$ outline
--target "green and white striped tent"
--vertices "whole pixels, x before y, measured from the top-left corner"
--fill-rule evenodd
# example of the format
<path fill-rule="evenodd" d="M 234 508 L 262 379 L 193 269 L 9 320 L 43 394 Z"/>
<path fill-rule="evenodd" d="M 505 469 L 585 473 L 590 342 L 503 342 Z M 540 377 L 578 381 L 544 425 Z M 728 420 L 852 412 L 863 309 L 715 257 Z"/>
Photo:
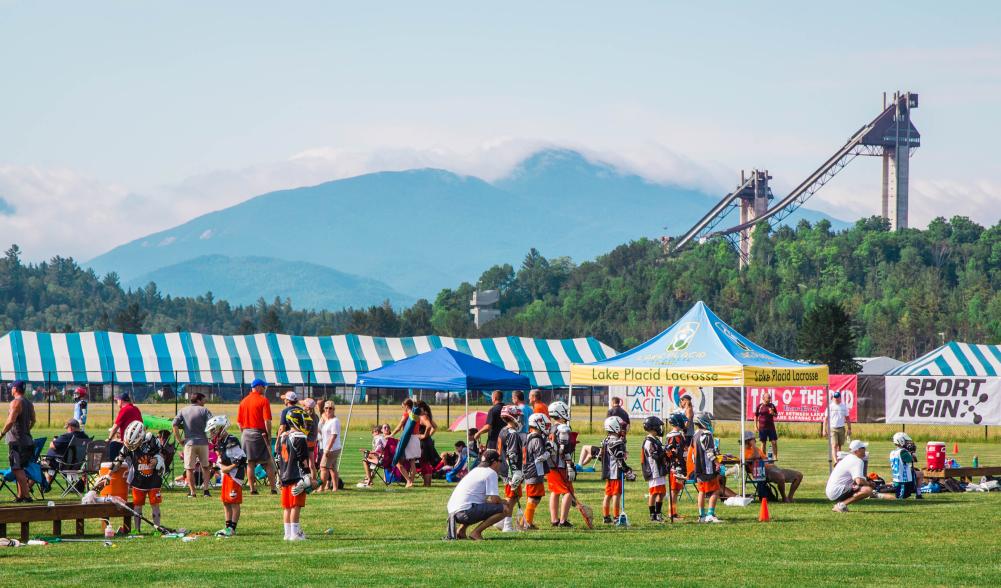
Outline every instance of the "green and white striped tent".
<path fill-rule="evenodd" d="M 387 338 L 348 334 L 323 337 L 307 337 L 268 333 L 235 336 L 213 335 L 186 332 L 157 334 L 128 334 L 109 332 L 51 333 L 27 331 L 12 331 L 0 338 L 0 380 L 8 381 L 18 379 L 36 382 L 108 384 L 246 384 L 256 377 L 280 385 L 354 385 L 358 375 L 413 355 L 444 347 L 463 352 L 528 377 L 533 387 L 562 387 L 568 385 L 570 364 L 598 361 L 614 355 L 614 350 L 593 338 L 561 339 L 537 339 L 518 337 L 471 339 L 430 336 Z"/>
<path fill-rule="evenodd" d="M 993 377 L 1001 375 L 1001 345 L 989 345 L 954 342 L 950 342 L 912 361 L 897 367 L 886 373 L 887 376 L 972 376 Z"/>

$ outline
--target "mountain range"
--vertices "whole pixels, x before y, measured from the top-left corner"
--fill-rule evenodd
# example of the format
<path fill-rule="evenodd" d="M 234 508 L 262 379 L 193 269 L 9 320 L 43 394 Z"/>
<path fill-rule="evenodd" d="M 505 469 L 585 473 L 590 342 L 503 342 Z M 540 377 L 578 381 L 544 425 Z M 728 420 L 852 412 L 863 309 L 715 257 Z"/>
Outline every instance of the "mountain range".
<path fill-rule="evenodd" d="M 162 292 L 181 295 L 209 292 L 237 303 L 277 295 L 290 298 L 296 307 L 333 309 L 379 303 L 387 298 L 400 307 L 419 297 L 433 298 L 440 289 L 475 281 L 484 270 L 497 263 L 518 264 L 532 246 L 548 257 L 569 256 L 576 261 L 588 260 L 624 242 L 643 237 L 682 234 L 722 196 L 682 186 L 653 182 L 605 163 L 592 161 L 573 150 L 551 149 L 528 156 L 505 177 L 493 183 L 439 169 L 380 172 L 260 195 L 228 208 L 199 216 L 178 226 L 126 243 L 87 262 L 97 273 L 117 272 L 123 283 L 135 287 L 154 280 Z M 787 222 L 828 218 L 837 229 L 846 224 L 815 211 L 800 208 Z"/>

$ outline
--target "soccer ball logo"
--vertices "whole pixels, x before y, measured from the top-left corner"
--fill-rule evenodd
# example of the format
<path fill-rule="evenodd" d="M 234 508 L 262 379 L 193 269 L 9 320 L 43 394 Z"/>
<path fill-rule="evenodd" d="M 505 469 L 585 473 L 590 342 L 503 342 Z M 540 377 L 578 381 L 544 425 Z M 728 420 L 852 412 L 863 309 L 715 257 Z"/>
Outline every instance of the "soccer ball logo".
<path fill-rule="evenodd" d="M 988 400 L 988 394 L 980 394 L 974 403 L 968 399 L 964 399 L 963 403 L 965 407 L 965 412 L 959 416 L 964 419 L 968 415 L 972 415 L 973 424 L 977 425 L 981 423 L 983 419 L 982 415 L 976 413 L 977 406 L 984 403 Z"/>
<path fill-rule="evenodd" d="M 689 346 L 699 327 L 699 322 L 688 322 L 679 326 L 674 336 L 672 341 L 667 347 L 668 352 L 684 350 Z"/>

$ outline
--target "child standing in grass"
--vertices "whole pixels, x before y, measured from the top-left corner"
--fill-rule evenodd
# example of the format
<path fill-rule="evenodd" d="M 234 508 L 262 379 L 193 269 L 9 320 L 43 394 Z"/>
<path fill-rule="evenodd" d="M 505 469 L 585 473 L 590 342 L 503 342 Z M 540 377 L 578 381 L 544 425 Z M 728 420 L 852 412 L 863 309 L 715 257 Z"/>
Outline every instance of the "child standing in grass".
<path fill-rule="evenodd" d="M 498 438 L 498 442 L 507 470 L 507 482 L 505 486 L 505 496 L 512 502 L 517 501 L 521 493 L 521 485 L 524 479 L 523 466 L 523 450 L 525 441 L 522 433 L 521 408 L 515 405 L 508 405 L 502 409 L 501 416 L 506 426 L 501 432 Z M 509 515 L 503 519 L 503 532 L 511 532 L 516 530 L 512 523 L 512 517 Z"/>
<path fill-rule="evenodd" d="M 278 438 L 279 476 L 282 488 L 281 493 L 281 502 L 283 510 L 284 539 L 290 541 L 302 541 L 306 539 L 300 523 L 301 509 L 305 507 L 307 490 L 312 490 L 312 482 L 316 475 L 307 442 L 307 434 L 312 420 L 308 412 L 299 407 L 293 407 L 286 415 L 287 427 Z"/>
<path fill-rule="evenodd" d="M 671 495 L 670 512 L 670 518 L 678 518 L 677 505 L 688 476 L 685 461 L 685 450 L 688 444 L 685 434 L 685 430 L 687 426 L 687 418 L 683 412 L 676 412 L 669 416 L 669 423 L 673 429 L 666 435 L 665 454 L 669 470 L 670 488 Z"/>
<path fill-rule="evenodd" d="M 621 515 L 621 506 L 620 499 L 622 492 L 622 481 L 631 471 L 625 461 L 625 454 L 626 448 L 625 439 L 626 429 L 625 424 L 618 416 L 612 416 L 605 419 L 604 426 L 607 436 L 603 441 L 601 451 L 602 473 L 602 480 L 605 480 L 605 494 L 602 505 L 604 523 L 611 524 L 613 520 L 611 513 L 613 508 L 615 519 Z"/>
<path fill-rule="evenodd" d="M 665 450 L 660 438 L 663 434 L 663 422 L 658 416 L 650 416 L 643 421 L 643 428 L 647 433 L 642 446 L 642 473 L 644 478 L 648 483 L 649 492 L 648 501 L 649 514 L 651 522 L 663 522 L 662 511 L 662 503 L 667 491 L 667 479 L 668 471 Z"/>
<path fill-rule="evenodd" d="M 247 457 L 238 439 L 228 433 L 229 419 L 224 415 L 212 417 L 207 423 L 205 432 L 207 437 L 216 448 L 217 463 L 222 479 L 220 496 L 224 507 L 225 521 L 225 527 L 215 534 L 220 537 L 230 537 L 235 535 L 241 512 L 242 498 L 242 485 L 247 472 Z"/>
<path fill-rule="evenodd" d="M 548 487 L 550 494 L 550 518 L 552 527 L 570 527 L 574 526 L 568 521 L 570 505 L 570 485 L 575 478 L 576 473 L 573 462 L 573 447 L 571 439 L 572 430 L 569 424 L 570 413 L 568 405 L 561 401 L 555 401 L 548 406 L 548 412 L 554 423 L 552 436 L 553 454 L 551 461 L 552 468 L 547 475 Z"/>
<path fill-rule="evenodd" d="M 527 501 L 525 512 L 525 528 L 529 530 L 535 530 L 539 529 L 534 524 L 534 517 L 537 507 L 545 493 L 545 483 L 546 477 L 549 472 L 549 462 L 551 455 L 549 442 L 547 437 L 550 429 L 550 422 L 547 416 L 540 411 L 532 414 L 529 420 L 529 433 L 525 451 L 525 458 L 523 464 Z"/>
<path fill-rule="evenodd" d="M 688 450 L 688 455 L 687 459 L 690 472 L 694 473 L 698 495 L 699 522 L 708 523 L 719 523 L 723 522 L 715 516 L 715 509 L 720 489 L 719 469 L 715 441 L 712 430 L 713 422 L 713 415 L 708 412 L 701 412 L 696 414 L 694 418 L 695 432 Z"/>

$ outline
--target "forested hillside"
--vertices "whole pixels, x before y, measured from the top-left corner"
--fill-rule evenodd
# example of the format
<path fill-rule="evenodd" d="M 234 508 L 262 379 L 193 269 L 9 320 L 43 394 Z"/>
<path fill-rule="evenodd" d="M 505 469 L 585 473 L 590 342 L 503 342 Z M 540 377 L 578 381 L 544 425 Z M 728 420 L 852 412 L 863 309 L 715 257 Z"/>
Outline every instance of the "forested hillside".
<path fill-rule="evenodd" d="M 822 301 L 839 302 L 852 318 L 860 355 L 884 355 L 910 359 L 948 339 L 992 343 L 1001 342 L 1001 222 L 987 230 L 964 217 L 934 220 L 926 230 L 889 231 L 885 221 L 874 217 L 835 234 L 826 221 L 757 232 L 750 267 L 741 271 L 730 245 L 719 241 L 698 245 L 676 257 L 665 256 L 657 242 L 642 240 L 623 245 L 595 260 L 577 264 L 566 258 L 548 258 L 532 249 L 518 269 L 506 264 L 486 269 L 476 285 L 466 283 L 440 292 L 433 304 L 423 300 L 399 313 L 388 304 L 363 309 L 328 312 L 296 311 L 289 300 L 238 307 L 207 294 L 193 299 L 163 296 L 153 283 L 136 291 L 124 291 L 114 273 L 101 277 L 64 257 L 35 265 L 22 263 L 15 245 L 0 262 L 0 329 L 160 331 L 185 330 L 216 333 L 285 332 L 305 335 L 350 332 L 384 336 L 427 334 L 454 336 L 518 335 L 544 337 L 594 336 L 621 350 L 659 332 L 701 298 L 732 325 L 765 346 L 796 358 L 797 335 L 806 312 Z M 467 304 L 475 287 L 500 289 L 503 316 L 477 332 L 471 322 Z"/>

